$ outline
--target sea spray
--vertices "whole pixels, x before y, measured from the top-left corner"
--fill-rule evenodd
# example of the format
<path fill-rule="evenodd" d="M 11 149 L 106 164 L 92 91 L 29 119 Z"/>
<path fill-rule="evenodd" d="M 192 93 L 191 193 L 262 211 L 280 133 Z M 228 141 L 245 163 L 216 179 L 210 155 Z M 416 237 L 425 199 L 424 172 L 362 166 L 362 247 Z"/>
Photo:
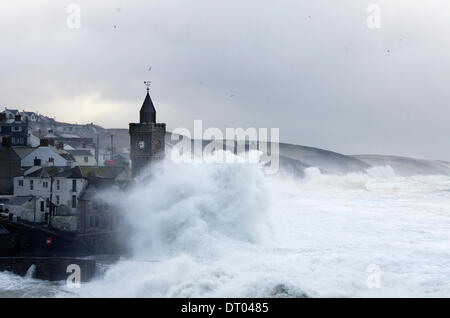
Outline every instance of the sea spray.
<path fill-rule="evenodd" d="M 155 258 L 180 252 L 192 251 L 196 252 L 205 243 L 209 246 L 220 236 L 254 243 L 261 239 L 260 227 L 264 222 L 269 202 L 269 195 L 265 187 L 265 181 L 259 164 L 174 164 L 168 159 L 153 166 L 145 172 L 131 190 L 125 193 L 103 193 L 104 199 L 126 211 L 126 219 L 132 228 L 133 234 L 130 240 L 134 256 Z"/>
<path fill-rule="evenodd" d="M 381 168 L 362 173 L 331 175 L 312 169 L 305 179 L 274 176 L 263 177 L 257 167 L 208 165 L 173 166 L 163 161 L 150 177 L 127 193 L 110 193 L 110 201 L 122 205 L 135 231 L 133 242 L 134 257 L 121 261 L 107 270 L 102 279 L 84 285 L 76 292 L 83 297 L 381 297 L 450 296 L 450 288 L 447 282 L 450 275 L 448 247 L 450 243 L 450 221 L 449 217 L 450 195 L 450 178 L 445 176 L 399 177 L 391 174 L 389 168 Z M 368 268 L 374 265 L 380 269 L 380 288 L 371 288 L 367 286 Z"/>
<path fill-rule="evenodd" d="M 32 264 L 28 269 L 25 275 L 25 278 L 34 278 L 34 277 L 36 270 L 36 265 L 34 264 Z"/>

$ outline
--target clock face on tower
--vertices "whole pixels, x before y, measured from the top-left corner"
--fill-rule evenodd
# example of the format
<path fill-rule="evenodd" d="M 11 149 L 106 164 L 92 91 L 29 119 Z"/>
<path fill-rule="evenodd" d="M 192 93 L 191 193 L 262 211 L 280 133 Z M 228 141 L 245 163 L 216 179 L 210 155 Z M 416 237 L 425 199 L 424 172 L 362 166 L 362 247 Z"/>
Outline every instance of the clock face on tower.
<path fill-rule="evenodd" d="M 141 150 L 145 148 L 145 142 L 142 140 L 138 142 L 138 148 L 141 149 Z"/>
<path fill-rule="evenodd" d="M 161 144 L 160 139 L 159 141 L 158 139 L 154 141 L 154 146 L 156 150 L 157 148 L 157 150 L 161 148 Z"/>

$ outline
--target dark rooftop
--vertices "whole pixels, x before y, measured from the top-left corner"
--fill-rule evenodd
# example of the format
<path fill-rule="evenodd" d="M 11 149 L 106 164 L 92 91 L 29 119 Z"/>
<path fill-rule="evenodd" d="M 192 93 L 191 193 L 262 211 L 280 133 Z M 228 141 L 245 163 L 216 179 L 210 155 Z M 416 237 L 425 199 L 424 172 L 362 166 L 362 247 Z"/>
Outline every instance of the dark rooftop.
<path fill-rule="evenodd" d="M 29 147 L 13 147 L 14 152 L 22 159 L 29 154 L 34 150 L 37 148 Z"/>
<path fill-rule="evenodd" d="M 10 199 L 10 200 L 7 204 L 7 205 L 20 206 L 33 199 L 33 196 L 17 196 Z"/>
<path fill-rule="evenodd" d="M 80 169 L 82 173 L 83 177 L 88 178 L 91 176 L 94 176 L 98 178 L 109 179 L 114 179 L 122 173 L 125 169 L 125 167 L 119 166 L 102 166 L 98 167 L 92 166 L 81 166 Z"/>
<path fill-rule="evenodd" d="M 90 150 L 86 149 L 77 149 L 73 150 L 67 150 L 67 152 L 74 156 L 93 156 L 93 155 Z"/>
<path fill-rule="evenodd" d="M 72 179 L 79 178 L 83 178 L 83 176 L 79 167 L 80 166 L 70 167 L 57 167 L 54 166 L 50 167 L 42 167 L 24 176 L 27 177 L 35 177 L 48 178 L 52 176 L 53 177 L 72 178 Z"/>
<path fill-rule="evenodd" d="M 0 226 L 0 235 L 5 235 L 11 233 L 1 225 Z"/>
<path fill-rule="evenodd" d="M 107 179 L 95 177 L 89 179 L 88 185 L 83 193 L 80 198 L 80 200 L 87 200 L 98 199 L 98 194 L 105 191 L 115 189 L 124 189 L 129 183 L 125 181 L 115 181 L 111 179 Z"/>

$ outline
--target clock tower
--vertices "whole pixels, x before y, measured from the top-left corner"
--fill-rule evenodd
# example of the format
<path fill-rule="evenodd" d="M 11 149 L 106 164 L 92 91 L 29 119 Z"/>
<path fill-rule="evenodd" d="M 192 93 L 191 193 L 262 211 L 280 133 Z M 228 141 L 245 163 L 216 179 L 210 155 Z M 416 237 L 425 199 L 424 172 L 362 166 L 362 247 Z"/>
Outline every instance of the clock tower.
<path fill-rule="evenodd" d="M 138 175 L 142 168 L 159 159 L 163 158 L 165 151 L 165 143 L 166 123 L 156 123 L 156 111 L 150 96 L 149 91 L 150 82 L 144 82 L 147 87 L 147 93 L 140 111 L 140 123 L 129 123 L 130 144 L 132 165 L 132 171 L 133 177 Z"/>

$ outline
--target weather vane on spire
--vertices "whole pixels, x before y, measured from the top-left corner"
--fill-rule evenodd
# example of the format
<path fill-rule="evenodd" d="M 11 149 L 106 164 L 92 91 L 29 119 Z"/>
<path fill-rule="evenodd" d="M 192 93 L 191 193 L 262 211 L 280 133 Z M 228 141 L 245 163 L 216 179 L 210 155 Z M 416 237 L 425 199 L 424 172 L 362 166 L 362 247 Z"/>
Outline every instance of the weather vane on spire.
<path fill-rule="evenodd" d="M 151 82 L 149 81 L 144 81 L 144 83 L 146 87 L 147 92 L 149 92 L 149 88 L 151 84 Z"/>

